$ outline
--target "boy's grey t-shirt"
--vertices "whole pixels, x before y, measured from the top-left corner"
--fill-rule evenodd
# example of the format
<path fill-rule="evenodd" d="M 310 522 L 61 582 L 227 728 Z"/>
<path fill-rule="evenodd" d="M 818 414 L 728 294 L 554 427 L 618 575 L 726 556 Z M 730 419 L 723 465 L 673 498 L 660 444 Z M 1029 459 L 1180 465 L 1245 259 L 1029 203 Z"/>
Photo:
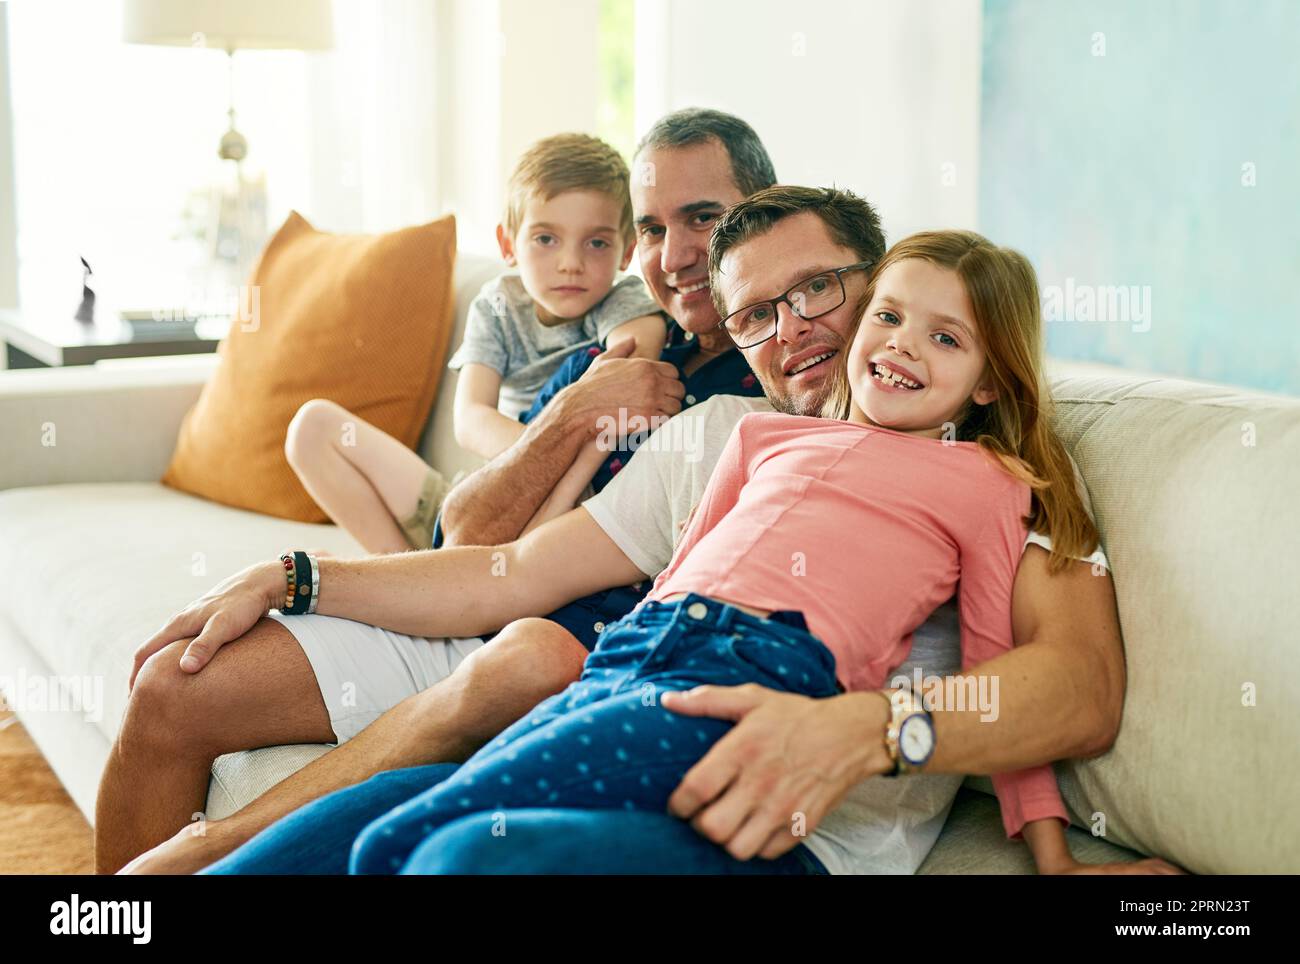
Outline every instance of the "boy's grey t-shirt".
<path fill-rule="evenodd" d="M 740 418 L 748 412 L 774 410 L 766 399 L 719 394 L 670 418 L 642 444 L 633 457 L 599 494 L 581 503 L 601 528 L 640 571 L 654 576 L 669 565 L 684 522 L 702 497 L 711 474 Z M 956 774 L 922 774 L 895 779 L 873 777 L 856 784 L 805 842 L 831 873 L 914 874 L 937 840 L 963 777 Z M 905 662 L 889 674 L 890 682 L 904 676 L 910 685 L 918 668 L 922 677 L 955 675 L 961 672 L 960 629 L 955 598 L 940 606 L 913 634 L 913 646 Z M 1031 531 L 1026 541 L 1051 549 L 1049 536 Z M 1075 466 L 1076 483 L 1087 510 L 1092 514 L 1086 488 Z M 1101 547 L 1088 560 L 1110 568 Z"/>
<path fill-rule="evenodd" d="M 502 376 L 497 409 L 509 418 L 516 418 L 531 406 L 535 397 L 567 356 L 579 348 L 602 345 L 613 329 L 636 318 L 661 312 L 640 278 L 626 275 L 581 319 L 549 326 L 540 323 L 532 297 L 528 294 L 518 273 L 512 272 L 498 276 L 485 284 L 470 306 L 463 341 L 447 365 L 456 372 L 468 363 L 477 363 L 492 368 Z"/>

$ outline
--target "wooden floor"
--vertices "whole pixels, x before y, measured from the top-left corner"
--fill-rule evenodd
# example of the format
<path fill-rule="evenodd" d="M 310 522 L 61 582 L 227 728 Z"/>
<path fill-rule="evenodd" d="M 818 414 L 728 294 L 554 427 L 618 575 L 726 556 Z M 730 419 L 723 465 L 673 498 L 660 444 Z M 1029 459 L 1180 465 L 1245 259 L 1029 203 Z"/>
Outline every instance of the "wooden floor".
<path fill-rule="evenodd" d="M 85 874 L 93 871 L 93 841 L 91 828 L 12 712 L 0 709 L 0 874 Z"/>

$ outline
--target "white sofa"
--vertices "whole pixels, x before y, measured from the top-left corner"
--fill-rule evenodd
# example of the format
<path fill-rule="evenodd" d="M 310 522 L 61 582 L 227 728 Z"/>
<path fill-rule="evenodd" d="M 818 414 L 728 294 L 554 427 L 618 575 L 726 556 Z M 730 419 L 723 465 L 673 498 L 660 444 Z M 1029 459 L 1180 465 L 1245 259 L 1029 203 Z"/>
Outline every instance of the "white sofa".
<path fill-rule="evenodd" d="M 1135 860 L 1139 852 L 1159 854 L 1200 872 L 1300 871 L 1300 724 L 1300 660 L 1290 611 L 1300 584 L 1295 554 L 1300 538 L 1293 498 L 1300 489 L 1300 401 L 1182 382 L 1108 377 L 1073 377 L 1056 380 L 1059 427 L 1087 481 L 1106 548 L 1114 565 L 1130 675 L 1125 720 L 1114 750 L 1098 759 L 1057 765 L 1063 791 L 1079 829 L 1071 829 L 1072 847 L 1082 860 Z M 227 574 L 297 544 L 355 552 L 352 539 L 336 528 L 290 522 L 218 505 L 159 485 L 180 424 L 216 361 L 214 355 L 90 367 L 0 373 L 0 678 L 89 677 L 103 682 L 103 706 L 96 720 L 82 713 L 19 707 L 19 716 L 83 812 L 92 819 L 98 777 L 123 714 L 131 652 L 172 614 Z M 922 872 L 1031 872 L 1028 849 L 1005 841 L 987 780 L 969 780 Z M 214 765 L 207 810 L 212 819 L 229 814 L 329 748 L 322 746 L 272 747 L 220 758 Z M 419 451 L 449 477 L 475 465 L 454 443 L 450 422 L 454 379 L 445 377 Z M 462 255 L 455 274 L 461 326 L 470 297 L 496 268 L 492 260 Z M 1243 686 L 1255 684 L 1255 706 L 1243 706 Z"/>

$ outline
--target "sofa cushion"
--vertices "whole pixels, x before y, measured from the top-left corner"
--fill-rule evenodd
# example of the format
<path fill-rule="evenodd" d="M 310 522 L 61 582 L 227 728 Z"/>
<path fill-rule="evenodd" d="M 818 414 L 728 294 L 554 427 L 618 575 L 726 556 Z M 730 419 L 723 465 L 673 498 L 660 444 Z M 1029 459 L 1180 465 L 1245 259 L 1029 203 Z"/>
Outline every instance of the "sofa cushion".
<path fill-rule="evenodd" d="M 1052 386 L 1058 409 L 1055 424 L 1086 480 L 1114 579 L 1127 665 L 1127 692 L 1121 729 L 1112 750 L 1098 758 L 1057 764 L 1063 796 L 1077 823 L 1104 828 L 1107 839 L 1205 873 L 1294 872 L 1300 865 L 1300 835 L 1293 831 L 1294 800 L 1300 799 L 1300 768 L 1294 764 L 1300 740 L 1300 661 L 1296 657 L 1293 599 L 1300 582 L 1300 521 L 1293 504 L 1300 481 L 1300 401 L 1181 381 L 1106 377 L 1060 379 Z"/>
<path fill-rule="evenodd" d="M 298 407 L 314 397 L 328 398 L 415 449 L 441 377 L 456 317 L 452 279 L 455 254 L 455 220 L 450 216 L 426 225 L 377 236 L 337 236 L 318 231 L 294 211 L 265 248 L 250 278 L 259 311 L 234 320 L 220 347 L 221 363 L 182 425 L 173 459 L 162 479 L 165 484 L 228 505 L 307 522 L 326 522 L 325 514 L 304 489 L 283 454 L 285 429 Z"/>
<path fill-rule="evenodd" d="M 115 736 L 124 712 L 133 652 L 174 614 L 227 576 L 253 563 L 273 559 L 287 547 L 323 548 L 346 556 L 362 551 L 347 533 L 333 526 L 292 522 L 219 505 L 152 483 L 74 484 L 0 491 L 0 584 L 0 607 L 54 675 L 102 679 L 103 711 L 93 722 L 109 740 Z M 6 675 L 21 668 L 5 667 Z"/>
<path fill-rule="evenodd" d="M 483 459 L 463 448 L 456 442 L 454 432 L 454 400 L 457 377 L 446 375 L 441 379 L 432 413 L 425 427 L 418 452 L 425 461 L 451 480 L 474 470 L 483 464 Z M 485 283 L 503 271 L 501 259 L 465 251 L 458 251 L 455 275 L 457 314 L 456 325 L 449 343 L 452 349 L 460 344 L 467 324 L 468 308 Z"/>
<path fill-rule="evenodd" d="M 1027 874 L 1036 872 L 1031 852 L 1026 844 L 1008 840 L 1003 830 L 998 801 L 990 795 L 964 787 L 958 793 L 940 836 L 918 870 L 918 874 Z M 1104 839 L 1071 827 L 1065 832 L 1073 859 L 1086 863 L 1128 863 L 1141 859 L 1141 855 L 1113 844 Z"/>
<path fill-rule="evenodd" d="M 226 754 L 214 760 L 204 815 L 209 820 L 220 820 L 241 809 L 293 773 L 304 767 L 333 748 L 334 744 L 301 744 L 269 747 Z"/>

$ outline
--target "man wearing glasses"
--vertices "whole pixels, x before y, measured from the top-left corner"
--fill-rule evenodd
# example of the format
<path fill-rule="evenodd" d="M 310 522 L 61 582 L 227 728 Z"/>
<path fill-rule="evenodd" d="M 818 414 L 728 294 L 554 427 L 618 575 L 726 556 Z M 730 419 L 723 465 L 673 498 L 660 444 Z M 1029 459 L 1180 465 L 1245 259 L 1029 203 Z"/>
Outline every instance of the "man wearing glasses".
<path fill-rule="evenodd" d="M 1122 703 L 1123 667 L 1110 578 L 1081 563 L 1060 576 L 1048 576 L 1044 547 L 1028 544 L 1015 587 L 1016 650 L 973 672 L 998 673 L 1005 683 L 998 721 L 981 724 L 978 714 L 945 710 L 933 713 L 934 750 L 922 774 L 899 780 L 871 779 L 894 768 L 884 737 L 889 707 L 870 693 L 809 700 L 756 687 L 709 688 L 686 697 L 683 712 L 734 720 L 738 723 L 684 779 L 665 814 L 578 810 L 508 811 L 509 833 L 499 837 L 477 814 L 442 830 L 447 871 L 580 872 L 774 872 L 792 866 L 781 857 L 802 846 L 831 872 L 913 872 L 937 836 L 962 774 L 1009 771 L 1065 757 L 1102 753 L 1113 739 Z M 655 446 L 645 446 L 598 495 L 510 544 L 355 560 L 322 560 L 319 612 L 430 636 L 478 634 L 598 591 L 648 580 L 668 564 L 677 533 L 701 495 L 731 429 L 744 413 L 775 405 L 795 414 L 819 414 L 835 359 L 851 338 L 866 283 L 866 270 L 884 250 L 875 215 L 863 201 L 843 192 L 778 187 L 750 199 L 716 262 L 712 294 L 726 320 L 713 322 L 743 347 L 742 354 L 771 401 L 720 394 L 676 416 L 701 419 L 704 457 L 693 463 Z M 453 763 L 387 772 L 313 802 L 265 831 L 216 867 L 225 872 L 342 872 L 352 840 L 369 822 L 450 774 Z M 894 674 L 957 672 L 956 612 L 949 602 L 918 631 L 910 658 Z M 370 729 L 387 733 L 386 757 L 457 730 L 457 718 L 433 716 L 426 701 L 418 712 L 387 714 Z M 261 822 L 233 817 L 234 832 L 213 831 L 187 855 L 211 858 L 266 824 L 264 807 Z M 271 791 L 281 811 L 294 794 L 282 793 L 311 767 Z M 365 746 L 366 733 L 321 760 Z M 321 779 L 298 802 L 332 788 Z M 505 560 L 505 576 L 491 576 L 496 555 Z M 262 575 L 268 597 L 283 584 Z M 229 599 L 222 610 L 235 619 L 238 607 Z"/>

